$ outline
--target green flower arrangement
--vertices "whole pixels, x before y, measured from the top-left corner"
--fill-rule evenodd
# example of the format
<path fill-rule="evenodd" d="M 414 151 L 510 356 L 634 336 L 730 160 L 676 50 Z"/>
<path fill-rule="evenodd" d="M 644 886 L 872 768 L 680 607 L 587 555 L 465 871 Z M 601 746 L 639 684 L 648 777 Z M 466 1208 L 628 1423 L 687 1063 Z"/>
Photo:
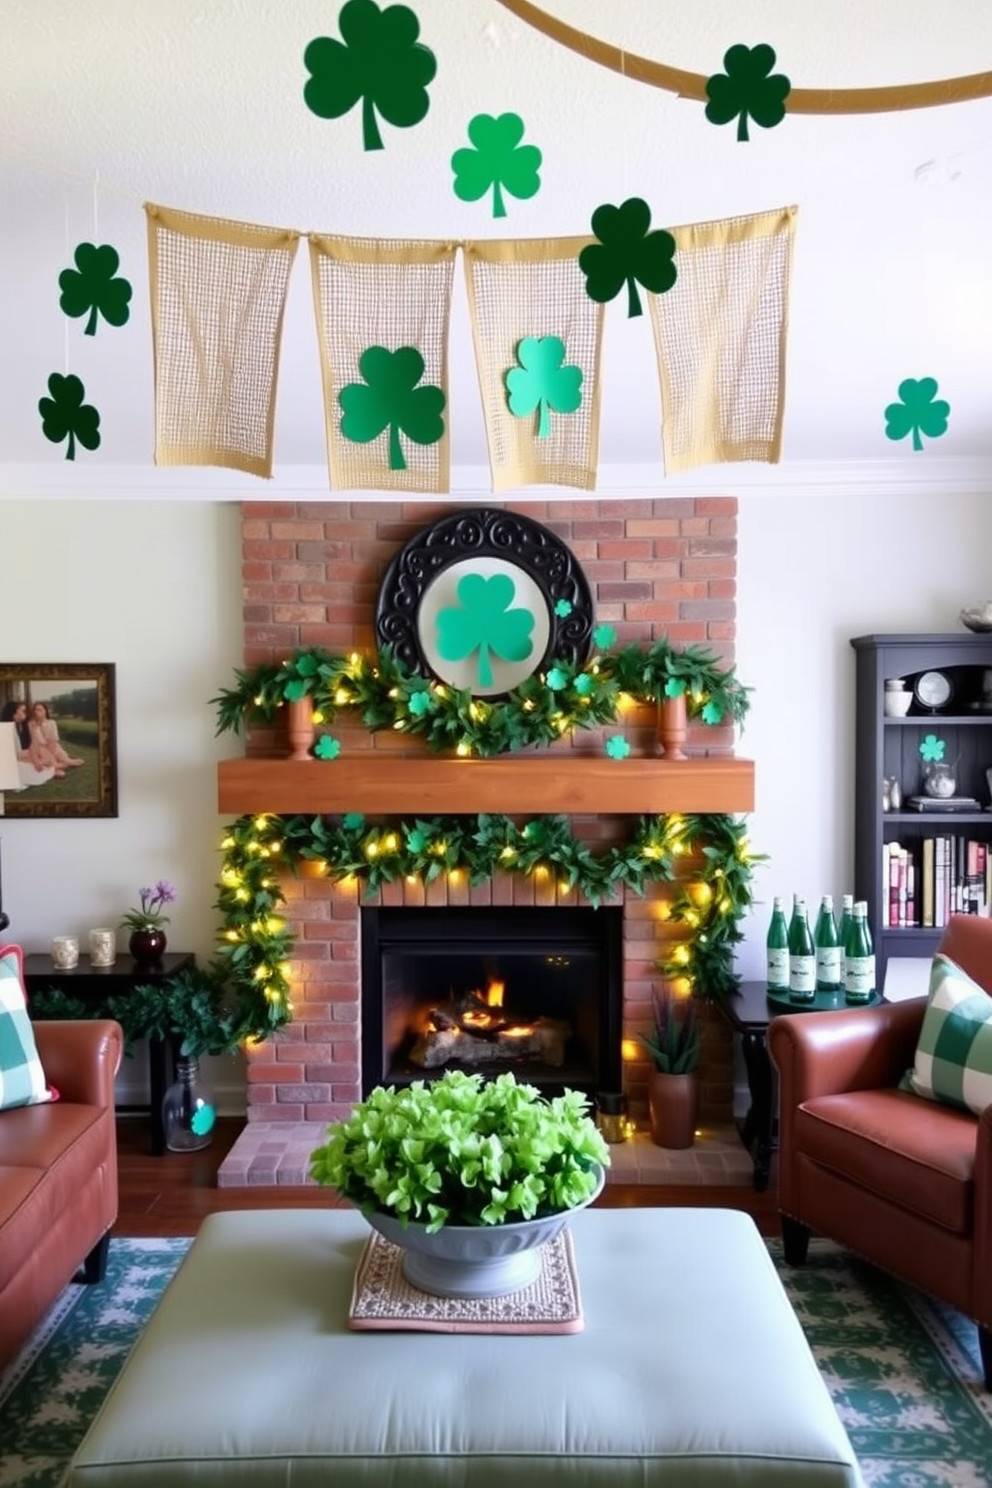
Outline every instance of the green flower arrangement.
<path fill-rule="evenodd" d="M 572 1089 L 550 1099 L 507 1072 L 490 1081 L 481 1075 L 450 1070 L 433 1082 L 416 1081 L 408 1087 L 378 1087 L 354 1108 L 349 1118 L 328 1128 L 328 1140 L 311 1154 L 310 1174 L 319 1184 L 332 1186 L 366 1213 L 390 1214 L 404 1226 L 417 1221 L 433 1234 L 445 1226 L 492 1226 L 559 1214 L 587 1201 L 597 1189 L 600 1168 L 610 1165 L 609 1149 L 588 1112 L 588 1098 Z"/>

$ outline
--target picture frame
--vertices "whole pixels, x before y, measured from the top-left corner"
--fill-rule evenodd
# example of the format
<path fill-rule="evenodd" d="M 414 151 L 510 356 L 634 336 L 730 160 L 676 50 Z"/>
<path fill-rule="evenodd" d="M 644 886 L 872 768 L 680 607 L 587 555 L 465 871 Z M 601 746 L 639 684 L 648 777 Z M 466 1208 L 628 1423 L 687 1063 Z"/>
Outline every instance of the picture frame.
<path fill-rule="evenodd" d="M 78 818 L 118 816 L 115 690 L 114 663 L 0 663 L 0 762 L 7 760 L 1 810 L 5 817 Z M 16 768 L 19 785 L 10 785 L 12 769 Z"/>

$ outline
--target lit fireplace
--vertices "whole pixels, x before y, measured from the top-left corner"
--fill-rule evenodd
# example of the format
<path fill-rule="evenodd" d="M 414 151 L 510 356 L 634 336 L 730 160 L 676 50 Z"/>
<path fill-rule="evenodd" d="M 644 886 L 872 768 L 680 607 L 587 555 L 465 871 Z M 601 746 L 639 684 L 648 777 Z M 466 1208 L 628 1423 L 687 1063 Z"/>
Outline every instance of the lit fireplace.
<path fill-rule="evenodd" d="M 508 1069 L 527 1081 L 552 1090 L 567 1086 L 588 1093 L 621 1087 L 621 910 L 614 908 L 494 908 L 362 909 L 362 1016 L 363 1094 L 379 1083 L 400 1084 L 459 1068 L 493 1076 Z"/>

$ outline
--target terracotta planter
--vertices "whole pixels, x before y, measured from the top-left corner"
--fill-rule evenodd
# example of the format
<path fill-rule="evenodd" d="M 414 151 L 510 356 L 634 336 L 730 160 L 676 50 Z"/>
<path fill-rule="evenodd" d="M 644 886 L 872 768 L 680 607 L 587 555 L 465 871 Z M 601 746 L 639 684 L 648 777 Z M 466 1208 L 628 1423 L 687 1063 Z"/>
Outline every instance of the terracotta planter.
<path fill-rule="evenodd" d="M 313 705 L 310 696 L 299 700 L 292 700 L 287 703 L 287 735 L 290 746 L 289 758 L 294 761 L 307 761 L 313 758 L 311 751 L 316 735 L 316 730 L 313 720 Z"/>
<path fill-rule="evenodd" d="M 663 697 L 658 703 L 658 738 L 664 757 L 671 760 L 686 760 L 687 756 L 683 747 L 687 737 L 688 727 L 686 697 L 684 692 L 674 697 Z"/>
<path fill-rule="evenodd" d="M 648 1097 L 652 1141 L 665 1149 L 684 1149 L 693 1146 L 698 1106 L 698 1074 L 694 1072 L 682 1074 L 667 1074 L 656 1071 L 649 1076 Z"/>

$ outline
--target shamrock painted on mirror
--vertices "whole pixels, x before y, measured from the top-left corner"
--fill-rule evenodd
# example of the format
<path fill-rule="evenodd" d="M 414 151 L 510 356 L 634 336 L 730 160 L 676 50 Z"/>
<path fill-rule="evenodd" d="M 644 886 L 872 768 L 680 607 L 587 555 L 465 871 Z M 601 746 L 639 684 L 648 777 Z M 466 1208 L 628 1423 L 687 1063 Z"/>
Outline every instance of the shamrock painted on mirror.
<path fill-rule="evenodd" d="M 374 0 L 348 0 L 341 8 L 338 22 L 342 41 L 320 36 L 311 41 L 304 52 L 304 64 L 311 76 L 304 86 L 304 100 L 310 111 L 324 119 L 342 118 L 362 98 L 363 145 L 367 151 L 384 148 L 375 111 L 396 128 L 407 128 L 420 122 L 429 110 L 427 87 L 436 74 L 437 62 L 431 50 L 418 41 L 420 25 L 414 12 L 400 3 L 381 10 Z"/>
<path fill-rule="evenodd" d="M 467 132 L 474 148 L 460 148 L 451 156 L 451 166 L 455 174 L 453 188 L 456 196 L 467 203 L 476 201 L 493 189 L 493 218 L 503 218 L 507 213 L 501 190 L 520 200 L 532 198 L 540 188 L 539 168 L 542 162 L 542 153 L 536 146 L 520 144 L 526 127 L 516 113 L 505 113 L 495 117 L 479 113 L 469 123 Z"/>
<path fill-rule="evenodd" d="M 90 312 L 83 334 L 93 336 L 96 332 L 100 314 L 113 327 L 123 326 L 129 318 L 132 287 L 127 279 L 116 276 L 120 261 L 117 251 L 109 244 L 97 246 L 84 241 L 76 247 L 74 255 L 75 269 L 66 268 L 59 274 L 60 307 L 67 316 L 77 318 Z"/>
<path fill-rule="evenodd" d="M 316 757 L 323 760 L 332 760 L 337 758 L 341 751 L 341 745 L 339 740 L 329 735 L 322 735 L 314 744 L 313 752 Z"/>
<path fill-rule="evenodd" d="M 950 404 L 944 400 L 934 400 L 939 386 L 935 379 L 927 377 L 919 380 L 907 379 L 899 384 L 898 391 L 900 402 L 885 407 L 886 435 L 890 440 L 900 440 L 912 433 L 912 449 L 919 453 L 924 449 L 920 433 L 930 438 L 940 437 L 947 432 Z"/>
<path fill-rule="evenodd" d="M 605 752 L 611 758 L 619 760 L 628 757 L 631 752 L 631 747 L 628 741 L 621 735 L 614 735 L 607 739 L 605 745 Z"/>
<path fill-rule="evenodd" d="M 928 734 L 920 742 L 918 749 L 923 761 L 927 763 L 934 763 L 942 761 L 945 753 L 945 741 L 932 734 Z"/>
<path fill-rule="evenodd" d="M 525 607 L 510 608 L 515 596 L 515 586 L 510 575 L 498 574 L 487 577 L 473 572 L 463 576 L 455 586 L 459 605 L 442 608 L 437 616 L 437 649 L 440 656 L 449 661 L 461 661 L 478 650 L 478 684 L 486 689 L 494 682 L 489 652 L 508 662 L 524 661 L 534 649 L 530 637 L 535 621 L 533 613 Z"/>
<path fill-rule="evenodd" d="M 547 438 L 550 433 L 550 411 L 567 414 L 575 412 L 581 404 L 582 368 L 572 365 L 564 366 L 565 343 L 556 336 L 522 338 L 516 349 L 518 366 L 507 371 L 505 375 L 509 409 L 515 417 L 524 418 L 538 411 L 537 438 Z"/>
<path fill-rule="evenodd" d="M 777 58 L 771 45 L 760 44 L 752 48 L 739 44 L 729 48 L 723 59 L 725 74 L 717 73 L 707 79 L 706 90 L 708 100 L 704 115 L 712 124 L 723 125 L 738 117 L 737 141 L 745 143 L 749 140 L 747 125 L 749 116 L 762 128 L 770 128 L 780 123 L 785 116 L 785 100 L 791 90 L 791 81 L 783 74 L 771 74 Z"/>
<path fill-rule="evenodd" d="M 341 433 L 352 442 L 369 443 L 389 428 L 389 469 L 407 470 L 399 436 L 401 431 L 417 444 L 428 445 L 438 441 L 444 432 L 442 413 L 446 401 L 444 391 L 433 385 L 416 386 L 424 372 L 424 361 L 417 348 L 406 346 L 392 352 L 380 346 L 366 348 L 359 361 L 359 371 L 366 382 L 347 384 L 337 396 L 344 415 L 340 423 Z"/>
<path fill-rule="evenodd" d="M 591 227 L 599 242 L 583 247 L 578 256 L 579 268 L 586 277 L 586 289 L 589 297 L 600 304 L 614 299 L 626 282 L 628 289 L 628 318 L 642 315 L 642 307 L 636 284 L 655 294 L 664 293 L 676 283 L 677 273 L 674 257 L 676 244 L 673 236 L 662 228 L 649 232 L 651 217 L 650 208 L 642 198 L 630 198 L 618 207 L 605 203 L 592 213 Z"/>
<path fill-rule="evenodd" d="M 65 459 L 75 460 L 76 439 L 86 450 L 95 451 L 102 441 L 99 431 L 100 415 L 96 408 L 85 403 L 85 390 L 82 381 L 73 374 L 63 375 L 54 372 L 48 380 L 49 397 L 40 398 L 37 406 L 42 419 L 42 432 L 47 439 L 54 443 L 68 442 Z"/>

